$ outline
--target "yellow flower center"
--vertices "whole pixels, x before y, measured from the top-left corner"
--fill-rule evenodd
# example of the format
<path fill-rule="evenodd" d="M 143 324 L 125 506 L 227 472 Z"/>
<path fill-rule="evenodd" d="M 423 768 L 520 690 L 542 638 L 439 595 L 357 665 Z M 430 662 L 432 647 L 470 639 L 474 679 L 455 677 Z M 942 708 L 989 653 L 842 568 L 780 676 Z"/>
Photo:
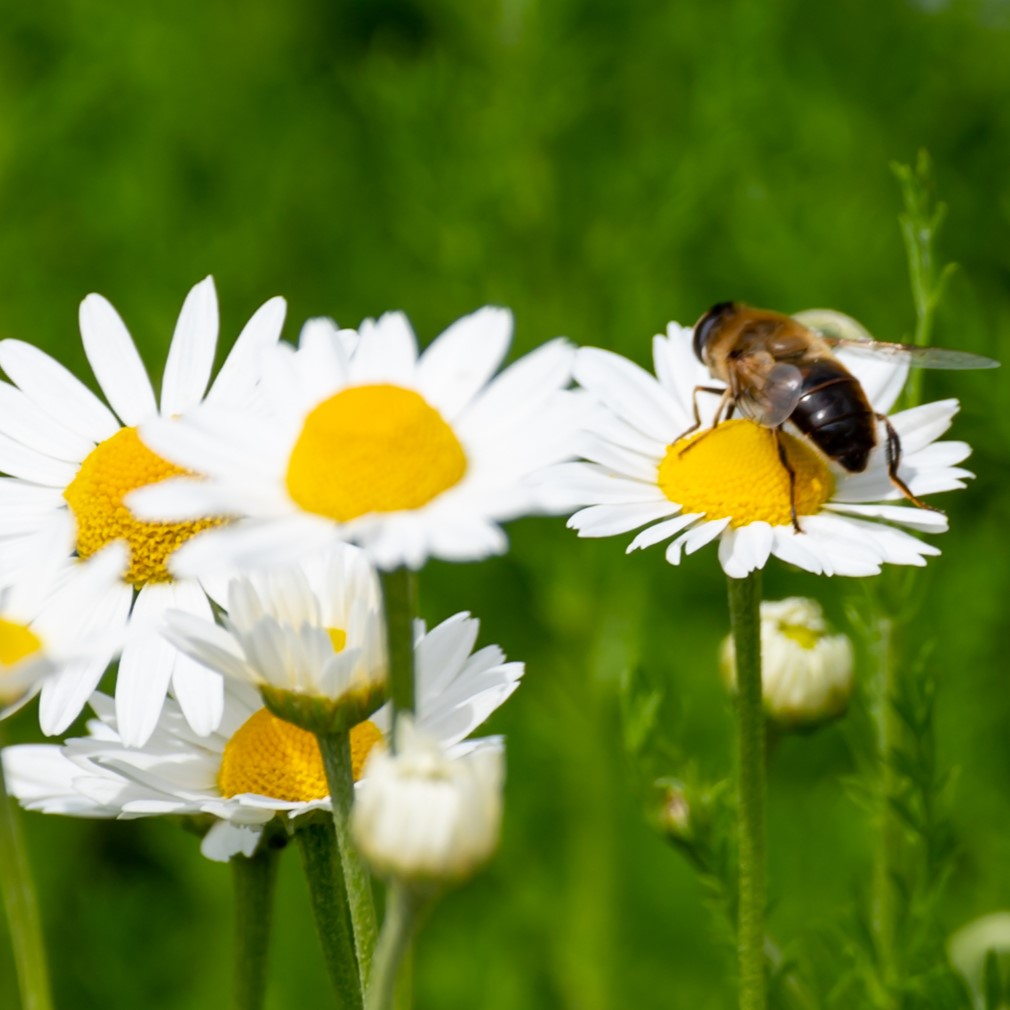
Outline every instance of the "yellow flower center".
<path fill-rule="evenodd" d="M 779 625 L 779 631 L 787 638 L 795 642 L 805 649 L 809 650 L 814 648 L 820 641 L 820 634 L 807 627 L 800 625 Z"/>
<path fill-rule="evenodd" d="M 347 634 L 345 630 L 333 627 L 326 629 L 335 653 L 339 653 L 345 648 L 347 639 Z"/>
<path fill-rule="evenodd" d="M 130 551 L 130 565 L 124 577 L 128 583 L 139 586 L 149 582 L 164 582 L 172 580 L 165 563 L 177 548 L 196 534 L 226 521 L 219 517 L 182 522 L 146 522 L 138 520 L 124 503 L 124 497 L 134 490 L 177 476 L 191 475 L 189 471 L 174 465 L 158 456 L 142 443 L 135 428 L 127 427 L 98 444 L 84 460 L 77 474 L 63 493 L 76 519 L 77 533 L 76 550 L 82 560 L 92 556 L 113 541 L 126 540 Z"/>
<path fill-rule="evenodd" d="M 366 385 L 344 389 L 317 406 L 307 417 L 289 459 L 286 482 L 291 498 L 305 510 L 343 523 L 370 513 L 418 509 L 454 485 L 464 476 L 467 464 L 464 451 L 452 428 L 417 392 L 391 385 Z"/>
<path fill-rule="evenodd" d="M 735 419 L 682 439 L 670 446 L 659 467 L 658 482 L 663 493 L 672 501 L 682 505 L 685 513 L 702 513 L 710 520 L 730 517 L 732 527 L 740 527 L 760 520 L 776 526 L 791 523 L 789 474 L 779 457 L 773 431 L 749 420 Z M 795 474 L 795 507 L 798 515 L 816 514 L 832 495 L 834 482 L 826 463 L 806 442 L 782 432 L 781 438 L 786 456 Z"/>
<path fill-rule="evenodd" d="M 315 735 L 279 718 L 265 708 L 257 711 L 234 733 L 225 746 L 217 783 L 223 796 L 230 797 L 244 793 L 251 793 L 289 802 L 309 802 L 326 798 L 329 794 L 322 758 Z M 359 779 L 366 759 L 371 750 L 382 738 L 382 734 L 370 720 L 352 728 L 350 735 L 352 771 L 355 781 Z"/>
<path fill-rule="evenodd" d="M 43 644 L 40 638 L 28 627 L 19 623 L 0 618 L 0 668 L 10 668 L 27 657 L 41 650 Z"/>

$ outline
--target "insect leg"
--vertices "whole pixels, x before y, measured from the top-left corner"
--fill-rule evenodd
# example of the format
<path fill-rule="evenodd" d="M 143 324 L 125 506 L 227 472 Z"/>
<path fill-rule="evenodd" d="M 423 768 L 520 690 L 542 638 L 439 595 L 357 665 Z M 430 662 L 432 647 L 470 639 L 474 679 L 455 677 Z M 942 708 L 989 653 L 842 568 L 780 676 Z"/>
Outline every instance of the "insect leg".
<path fill-rule="evenodd" d="M 720 422 L 723 411 L 729 402 L 731 413 L 735 403 L 730 388 L 696 386 L 693 391 L 692 401 L 695 423 L 683 432 L 674 441 L 673 445 L 680 441 L 697 430 L 702 424 L 697 401 L 698 392 L 706 392 L 714 394 L 721 394 L 721 398 L 713 419 L 713 423 L 709 431 L 713 430 Z M 680 450 L 678 455 L 682 455 L 700 442 L 704 435 L 703 435 Z"/>
<path fill-rule="evenodd" d="M 877 420 L 883 423 L 887 432 L 886 447 L 886 454 L 888 473 L 890 480 L 901 492 L 904 497 L 920 508 L 944 514 L 941 510 L 920 500 L 912 493 L 907 485 L 898 475 L 898 469 L 901 459 L 901 446 L 900 439 L 889 418 L 883 414 L 875 414 Z"/>
<path fill-rule="evenodd" d="M 797 534 L 803 532 L 798 522 L 795 494 L 796 475 L 786 453 L 784 444 L 781 437 L 781 427 L 776 427 L 772 429 L 780 462 L 787 472 L 789 479 L 791 522 Z"/>

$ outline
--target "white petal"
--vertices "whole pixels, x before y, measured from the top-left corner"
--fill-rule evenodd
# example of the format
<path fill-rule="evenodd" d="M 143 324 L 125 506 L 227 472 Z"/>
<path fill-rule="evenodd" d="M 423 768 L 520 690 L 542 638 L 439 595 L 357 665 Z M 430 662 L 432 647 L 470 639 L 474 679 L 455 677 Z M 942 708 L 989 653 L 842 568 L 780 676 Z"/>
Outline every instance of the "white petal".
<path fill-rule="evenodd" d="M 404 314 L 400 312 L 385 313 L 377 322 L 365 321 L 359 329 L 360 340 L 351 361 L 351 381 L 356 384 L 384 382 L 405 386 L 412 386 L 414 382 L 414 371 L 417 352 L 416 338 Z"/>
<path fill-rule="evenodd" d="M 169 585 L 150 583 L 142 588 L 135 603 L 131 621 L 131 637 L 123 651 L 118 670 L 116 690 L 116 718 L 123 742 L 127 747 L 141 747 L 147 742 L 157 723 L 173 673 L 177 652 L 158 631 L 161 616 L 173 603 L 173 593 Z"/>
<path fill-rule="evenodd" d="M 110 657 L 100 657 L 93 660 L 72 664 L 48 680 L 43 687 L 40 705 L 40 724 L 43 732 L 49 735 L 61 734 L 78 715 L 104 673 Z M 96 604 L 90 627 L 107 629 L 113 631 L 126 627 L 133 596 L 133 589 L 125 583 L 120 583 L 108 591 Z"/>
<path fill-rule="evenodd" d="M 247 570 L 294 563 L 331 544 L 335 538 L 334 526 L 327 521 L 304 515 L 293 515 L 264 521 L 250 520 L 206 532 L 182 545 L 169 559 L 169 569 L 177 578 L 200 577 L 205 572 Z"/>
<path fill-rule="evenodd" d="M 648 372 L 620 355 L 596 348 L 580 348 L 576 354 L 574 373 L 577 382 L 596 396 L 617 415 L 632 424 L 646 435 L 666 443 L 677 437 L 681 432 L 683 419 L 671 397 Z"/>
<path fill-rule="evenodd" d="M 744 578 L 753 571 L 763 568 L 767 562 L 773 543 L 772 527 L 767 522 L 754 522 L 742 527 L 729 529 L 723 534 L 719 548 L 719 559 L 726 574 L 732 578 Z"/>
<path fill-rule="evenodd" d="M 86 297 L 80 306 L 80 327 L 86 355 L 97 380 L 108 401 L 125 425 L 134 426 L 154 416 L 157 412 L 157 405 L 147 372 L 134 343 L 120 316 L 108 301 L 100 295 L 92 294 Z"/>
<path fill-rule="evenodd" d="M 842 363 L 857 379 L 875 411 L 885 414 L 890 411 L 905 385 L 909 369 L 908 363 L 846 351 L 842 348 L 837 355 Z"/>
<path fill-rule="evenodd" d="M 9 475 L 44 486 L 65 488 L 72 481 L 78 470 L 78 464 L 55 459 L 31 449 L 20 443 L 0 434 L 0 470 Z"/>
<path fill-rule="evenodd" d="M 954 416 L 960 409 L 959 403 L 955 398 L 923 404 L 899 413 L 890 418 L 901 442 L 902 456 L 910 455 L 919 451 L 940 437 L 950 426 Z"/>
<path fill-rule="evenodd" d="M 630 553 L 635 550 L 644 549 L 667 539 L 704 517 L 704 513 L 686 513 L 649 527 L 638 534 L 627 547 L 626 553 Z"/>
<path fill-rule="evenodd" d="M 627 504 L 667 500 L 656 484 L 626 479 L 594 464 L 582 463 L 572 463 L 553 466 L 545 477 L 545 482 L 559 492 L 563 490 L 570 495 L 571 502 L 581 504 Z"/>
<path fill-rule="evenodd" d="M 505 308 L 485 307 L 453 323 L 423 353 L 417 365 L 417 385 L 428 401 L 448 420 L 452 420 L 477 394 L 498 368 L 508 348 L 512 333 L 512 313 Z"/>
<path fill-rule="evenodd" d="M 914 529 L 930 532 L 944 532 L 948 527 L 947 517 L 942 513 L 918 508 L 911 505 L 865 504 L 844 504 L 831 502 L 825 507 L 832 512 L 882 519 L 904 525 Z"/>
<path fill-rule="evenodd" d="M 183 654 L 178 654 L 172 678 L 172 690 L 189 725 L 200 736 L 207 736 L 219 726 L 223 713 L 224 697 L 222 676 Z M 198 585 L 189 581 L 172 583 L 175 607 L 205 621 L 213 626 L 213 611 L 207 598 Z"/>
<path fill-rule="evenodd" d="M 718 537 L 730 523 L 730 517 L 706 521 L 692 527 L 670 544 L 666 552 L 666 560 L 672 564 L 679 564 L 682 553 L 692 554 L 699 550 Z"/>
<path fill-rule="evenodd" d="M 260 378 L 264 349 L 274 345 L 279 340 L 286 313 L 286 303 L 283 298 L 275 297 L 266 302 L 253 314 L 241 332 L 205 398 L 205 402 L 221 407 L 243 408 L 248 406 L 254 390 Z"/>
<path fill-rule="evenodd" d="M 298 377 L 307 406 L 312 406 L 328 398 L 347 383 L 349 362 L 343 348 L 339 332 L 332 320 L 319 318 L 307 321 L 300 332 L 299 349 L 294 361 Z"/>
<path fill-rule="evenodd" d="M 667 517 L 680 510 L 680 506 L 665 500 L 657 503 L 635 504 L 599 505 L 580 510 L 579 529 L 582 536 L 600 537 L 616 535 L 628 532 L 641 526 Z"/>
<path fill-rule="evenodd" d="M 570 383 L 575 350 L 565 339 L 556 338 L 514 362 L 497 375 L 473 401 L 461 417 L 468 431 L 483 432 L 492 431 L 502 426 L 507 418 L 539 412 L 543 404 Z"/>
<path fill-rule="evenodd" d="M 167 359 L 162 384 L 160 412 L 165 417 L 180 415 L 201 401 L 209 381 L 215 355 L 219 326 L 217 297 L 212 278 L 208 277 L 193 287 L 186 297 L 175 328 Z"/>
<path fill-rule="evenodd" d="M 58 459 L 79 464 L 94 449 L 94 443 L 58 422 L 46 411 L 20 390 L 6 382 L 0 382 L 0 414 L 3 434 L 31 449 Z"/>
<path fill-rule="evenodd" d="M 251 857 L 254 853 L 262 835 L 262 830 L 259 826 L 235 824 L 227 820 L 217 820 L 202 839 L 200 850 L 202 855 L 207 859 L 218 862 L 227 862 L 235 856 Z"/>
<path fill-rule="evenodd" d="M 61 424 L 97 443 L 113 435 L 121 427 L 112 412 L 85 386 L 63 366 L 48 355 L 31 345 L 19 340 L 8 339 L 0 341 L 0 365 L 14 383 L 31 399 Z"/>

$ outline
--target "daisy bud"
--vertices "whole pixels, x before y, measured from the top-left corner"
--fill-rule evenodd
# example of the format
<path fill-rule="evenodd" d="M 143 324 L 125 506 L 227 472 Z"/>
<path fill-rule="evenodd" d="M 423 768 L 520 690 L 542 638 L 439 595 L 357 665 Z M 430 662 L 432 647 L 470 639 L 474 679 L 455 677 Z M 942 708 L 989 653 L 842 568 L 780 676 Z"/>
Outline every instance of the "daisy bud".
<path fill-rule="evenodd" d="M 766 714 L 784 729 L 812 728 L 832 720 L 845 712 L 853 687 L 853 656 L 851 643 L 846 636 L 828 634 L 821 606 L 815 600 L 793 597 L 781 601 L 761 603 L 761 636 L 763 697 Z M 730 635 L 723 643 L 721 650 L 721 665 L 726 682 L 734 687 L 736 678 L 734 645 Z"/>
<path fill-rule="evenodd" d="M 656 821 L 659 828 L 671 841 L 677 842 L 689 840 L 693 834 L 692 811 L 686 795 L 686 790 L 681 783 L 670 780 L 663 780 L 656 783 L 659 803 L 656 812 Z"/>
<path fill-rule="evenodd" d="M 501 746 L 487 745 L 451 758 L 436 740 L 418 731 L 409 717 L 402 717 L 398 725 L 399 750 L 394 754 L 383 748 L 374 748 L 364 768 L 365 782 L 355 798 L 351 826 L 360 851 L 378 874 L 412 883 L 457 883 L 473 874 L 493 854 L 499 840 L 502 811 L 504 763 Z"/>

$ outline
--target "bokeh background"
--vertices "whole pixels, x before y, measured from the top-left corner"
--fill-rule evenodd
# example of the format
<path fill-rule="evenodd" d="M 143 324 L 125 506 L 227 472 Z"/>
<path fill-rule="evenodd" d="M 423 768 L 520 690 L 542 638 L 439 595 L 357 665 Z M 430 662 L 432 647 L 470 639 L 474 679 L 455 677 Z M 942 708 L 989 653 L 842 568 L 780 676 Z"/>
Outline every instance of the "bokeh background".
<path fill-rule="evenodd" d="M 89 0 L 6 5 L 0 27 L 0 334 L 34 341 L 88 377 L 75 322 L 80 298 L 98 290 L 119 308 L 157 375 L 184 292 L 209 272 L 218 281 L 225 346 L 254 308 L 274 293 L 289 298 L 288 338 L 307 315 L 330 314 L 347 326 L 392 307 L 407 310 L 424 342 L 458 316 L 490 301 L 515 310 L 517 355 L 560 333 L 648 363 L 650 338 L 672 318 L 691 323 L 709 304 L 728 297 L 787 310 L 826 305 L 853 313 L 884 339 L 908 338 L 914 320 L 897 218 L 901 199 L 888 163 L 931 151 L 939 195 L 951 208 L 940 252 L 961 265 L 939 315 L 936 342 L 1007 359 L 1010 339 L 1010 5 L 1000 0 L 690 2 L 579 0 L 319 0 L 105 4 Z M 482 618 L 482 637 L 529 664 L 525 684 L 490 726 L 509 735 L 507 815 L 502 851 L 490 871 L 439 906 L 418 948 L 416 993 L 419 1008 L 724 1008 L 732 1005 L 732 960 L 691 869 L 647 826 L 619 723 L 621 672 L 640 667 L 668 689 L 669 735 L 712 778 L 730 769 L 730 711 L 714 662 L 727 623 L 723 581 L 711 549 L 672 570 L 658 550 L 625 558 L 622 541 L 578 541 L 558 519 L 531 519 L 512 525 L 510 554 L 475 566 L 430 565 L 422 581 L 422 612 L 432 621 L 466 608 Z M 959 770 L 949 809 L 960 849 L 938 914 L 946 929 L 1010 904 L 1010 698 L 1007 686 L 1010 369 L 995 373 L 930 374 L 926 394 L 962 397 L 955 434 L 972 442 L 977 481 L 945 502 L 953 526 L 928 574 L 914 638 L 933 642 L 940 763 Z M 215 1009 L 227 1001 L 231 945 L 228 871 L 199 857 L 196 841 L 168 823 L 88 823 L 30 815 L 25 821 L 42 896 L 58 1001 L 63 1008 Z M 856 768 L 849 719 L 817 734 L 782 742 L 771 766 L 772 928 L 786 941 L 831 932 L 855 917 L 870 875 L 869 826 L 841 784 Z M 331 1006 L 295 856 L 282 869 L 269 1007 Z M 840 627 L 857 584 L 802 576 L 773 561 L 766 575 L 767 595 L 816 594 Z M 0 1007 L 17 1005 L 9 946 L 0 934 Z M 16 740 L 38 736 L 32 708 L 8 727 Z"/>

